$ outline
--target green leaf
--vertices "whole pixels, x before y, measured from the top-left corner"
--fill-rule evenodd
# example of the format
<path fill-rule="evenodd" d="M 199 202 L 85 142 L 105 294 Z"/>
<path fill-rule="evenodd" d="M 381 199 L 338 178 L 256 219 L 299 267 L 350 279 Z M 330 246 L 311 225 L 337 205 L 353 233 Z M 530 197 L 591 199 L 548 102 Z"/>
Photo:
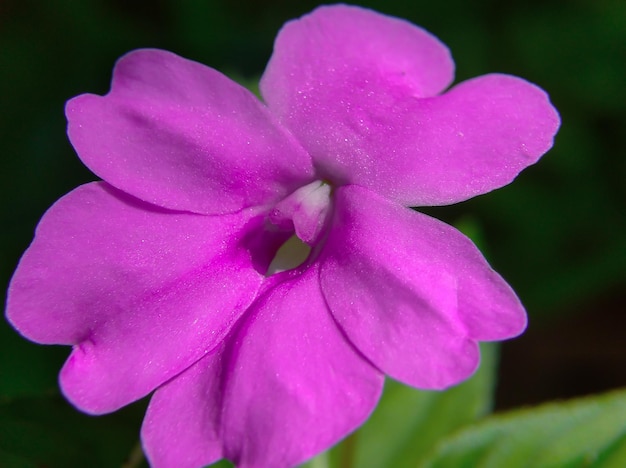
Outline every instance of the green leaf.
<path fill-rule="evenodd" d="M 543 467 L 626 467 L 626 390 L 603 395 L 574 400 L 563 403 L 553 403 L 533 408 L 490 417 L 480 423 L 446 439 L 442 440 L 425 462 L 421 465 L 425 468 L 450 467 L 469 467 L 476 468 L 505 467 L 510 468 L 534 466 Z"/>
<path fill-rule="evenodd" d="M 491 409 L 497 346 L 491 343 L 482 343 L 481 347 L 482 355 L 482 363 L 476 374 L 470 379 L 462 384 L 442 392 L 420 391 L 391 380 L 387 381 L 382 399 L 369 420 L 358 431 L 332 450 L 329 465 L 334 467 L 365 466 L 369 468 L 395 468 L 414 467 L 433 447 L 440 438 L 488 413 Z"/>

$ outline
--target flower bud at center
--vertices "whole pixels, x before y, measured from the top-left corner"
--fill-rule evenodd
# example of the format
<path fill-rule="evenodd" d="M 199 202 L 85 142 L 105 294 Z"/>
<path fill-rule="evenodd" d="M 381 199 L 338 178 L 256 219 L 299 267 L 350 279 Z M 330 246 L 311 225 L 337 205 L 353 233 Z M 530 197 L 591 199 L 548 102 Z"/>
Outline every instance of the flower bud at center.
<path fill-rule="evenodd" d="M 300 188 L 295 191 L 276 205 L 269 215 L 270 223 L 287 230 L 293 229 L 297 237 L 303 242 L 311 246 L 315 245 L 323 231 L 330 205 L 331 186 L 324 182 L 318 180 Z"/>

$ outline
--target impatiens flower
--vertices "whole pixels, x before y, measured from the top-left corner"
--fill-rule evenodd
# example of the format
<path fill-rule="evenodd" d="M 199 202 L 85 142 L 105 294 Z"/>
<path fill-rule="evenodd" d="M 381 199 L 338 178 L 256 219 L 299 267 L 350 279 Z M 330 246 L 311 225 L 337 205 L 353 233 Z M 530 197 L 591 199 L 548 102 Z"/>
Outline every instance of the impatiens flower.
<path fill-rule="evenodd" d="M 525 311 L 510 287 L 490 267 L 471 241 L 452 227 L 407 207 L 456 203 L 506 185 L 550 148 L 560 120 L 543 90 L 519 78 L 503 75 L 482 76 L 447 89 L 453 79 L 453 63 L 446 47 L 430 34 L 407 22 L 353 6 L 325 6 L 282 27 L 260 85 L 263 101 L 215 70 L 161 50 L 139 50 L 122 57 L 115 67 L 111 90 L 106 96 L 80 95 L 67 103 L 68 135 L 81 160 L 103 181 L 83 185 L 62 198 L 45 215 L 10 284 L 7 318 L 26 337 L 40 343 L 74 346 L 59 378 L 64 395 L 77 407 L 91 414 L 108 413 L 154 392 L 141 432 L 148 459 L 156 467 L 199 467 L 226 457 L 240 467 L 290 467 L 331 446 L 365 421 L 376 405 L 386 375 L 420 389 L 443 389 L 470 377 L 480 362 L 477 341 L 505 339 L 519 334 L 526 325 Z M 288 246 L 304 256 L 293 262 Z"/>

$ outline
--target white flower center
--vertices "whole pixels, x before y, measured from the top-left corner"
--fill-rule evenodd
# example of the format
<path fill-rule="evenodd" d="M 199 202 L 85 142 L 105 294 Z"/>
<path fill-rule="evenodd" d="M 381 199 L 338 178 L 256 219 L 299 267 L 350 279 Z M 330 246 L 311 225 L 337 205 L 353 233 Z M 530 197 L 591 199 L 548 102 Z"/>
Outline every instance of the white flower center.
<path fill-rule="evenodd" d="M 287 230 L 293 229 L 298 238 L 310 246 L 314 245 L 321 234 L 326 221 L 330 203 L 331 186 L 324 182 L 318 180 L 298 189 L 276 205 L 269 216 L 270 223 Z"/>
<path fill-rule="evenodd" d="M 303 263 L 308 257 L 311 251 L 311 246 L 314 246 L 323 234 L 330 206 L 331 186 L 324 182 L 318 180 L 298 189 L 281 201 L 273 208 L 268 217 L 271 224 L 282 231 L 289 231 L 295 233 L 279 249 L 273 259 L 266 274 L 268 275 L 295 268 Z"/>

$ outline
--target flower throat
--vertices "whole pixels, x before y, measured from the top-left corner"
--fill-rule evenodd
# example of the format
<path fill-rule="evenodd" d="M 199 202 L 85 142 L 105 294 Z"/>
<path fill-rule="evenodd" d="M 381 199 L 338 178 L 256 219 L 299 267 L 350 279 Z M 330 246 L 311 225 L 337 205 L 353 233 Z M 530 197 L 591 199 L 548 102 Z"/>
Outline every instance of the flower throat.
<path fill-rule="evenodd" d="M 266 276 L 295 268 L 304 263 L 311 253 L 311 248 L 315 246 L 322 237 L 330 209 L 331 185 L 321 180 L 317 180 L 298 189 L 277 204 L 268 215 L 268 220 L 272 229 L 294 233 L 277 251 L 268 269 Z"/>

